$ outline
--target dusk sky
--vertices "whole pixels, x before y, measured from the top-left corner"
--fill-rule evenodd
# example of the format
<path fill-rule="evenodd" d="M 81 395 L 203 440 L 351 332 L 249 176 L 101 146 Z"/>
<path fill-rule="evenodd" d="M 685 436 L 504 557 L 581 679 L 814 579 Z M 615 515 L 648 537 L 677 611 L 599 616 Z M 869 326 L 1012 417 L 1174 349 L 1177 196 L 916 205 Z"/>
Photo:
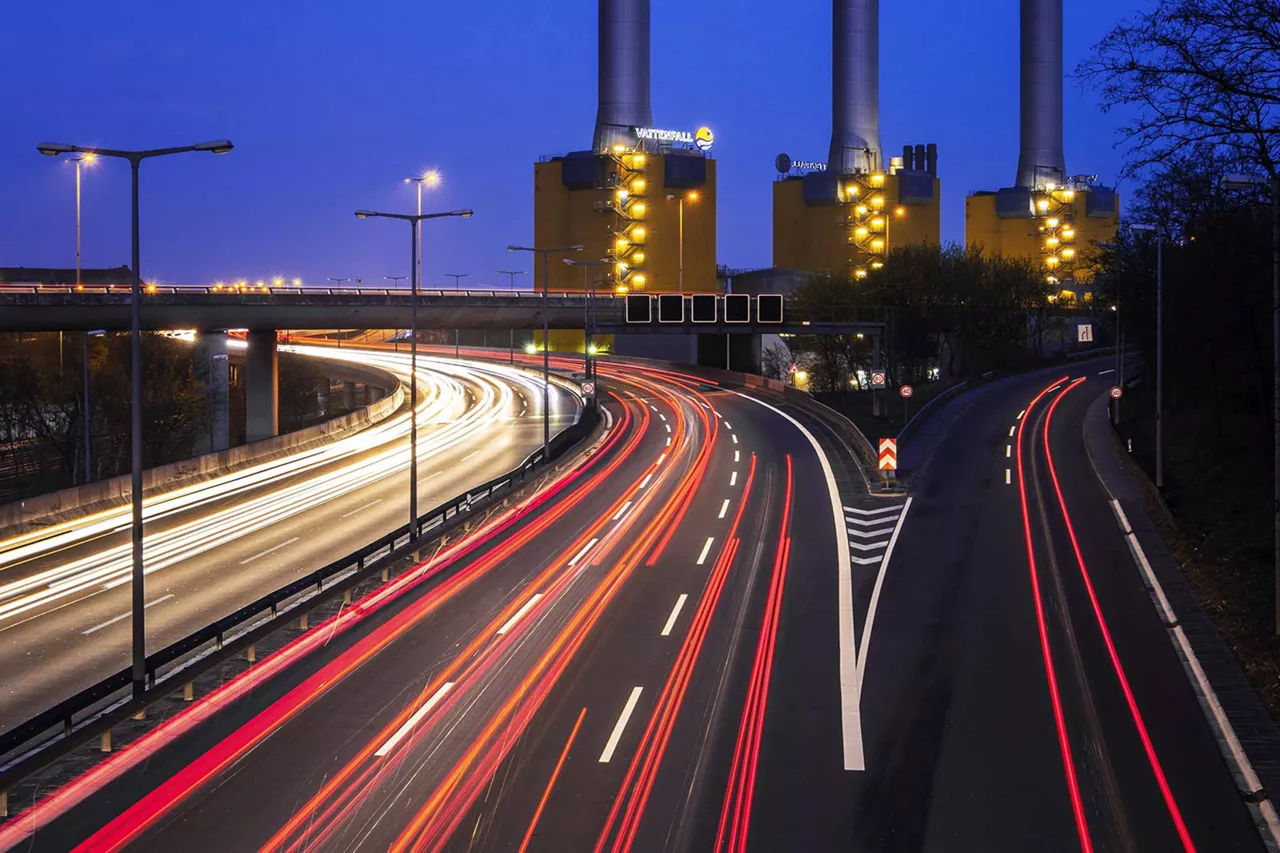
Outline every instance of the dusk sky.
<path fill-rule="evenodd" d="M 595 115 L 597 0 L 492 0 L 470 3 L 328 0 L 189 2 L 73 2 L 16 4 L 6 11 L 6 69 L 0 87 L 6 126 L 0 141 L 0 266 L 74 266 L 74 166 L 36 153 L 37 141 L 147 149 L 229 137 L 237 148 L 226 156 L 195 153 L 143 163 L 142 176 L 142 271 L 147 278 L 180 284 L 283 276 L 317 284 L 334 275 L 374 281 L 408 272 L 408 225 L 353 217 L 356 208 L 412 212 L 415 196 L 403 177 L 436 167 L 444 181 L 424 202 L 424 210 L 474 207 L 475 218 L 430 223 L 425 242 L 424 285 L 438 285 L 441 273 L 471 273 L 466 285 L 506 286 L 496 269 L 528 269 L 529 259 L 504 252 L 507 243 L 532 241 L 532 166 L 539 156 L 589 148 Z M 652 94 L 655 125 L 676 128 L 713 127 L 719 172 L 718 262 L 739 269 L 771 264 L 771 191 L 776 153 L 825 161 L 830 135 L 831 0 L 652 0 Z M 964 194 L 1009 185 L 1015 174 L 1018 138 L 1018 3 L 1014 0 L 885 0 L 881 5 L 881 127 L 887 156 L 908 143 L 938 143 L 945 240 L 962 240 Z M 105 161 L 85 173 L 83 192 L 84 266 L 128 264 L 129 169 L 123 161 Z M 1121 164 L 1115 131 L 1120 117 L 1100 113 L 1094 95 L 1069 80 L 1064 87 L 1067 173 L 1096 173 L 1104 183 L 1115 183 Z M 1069 71 L 1119 19 L 1147 7 L 1148 0 L 1074 0 L 1065 5 L 1065 66 Z"/>

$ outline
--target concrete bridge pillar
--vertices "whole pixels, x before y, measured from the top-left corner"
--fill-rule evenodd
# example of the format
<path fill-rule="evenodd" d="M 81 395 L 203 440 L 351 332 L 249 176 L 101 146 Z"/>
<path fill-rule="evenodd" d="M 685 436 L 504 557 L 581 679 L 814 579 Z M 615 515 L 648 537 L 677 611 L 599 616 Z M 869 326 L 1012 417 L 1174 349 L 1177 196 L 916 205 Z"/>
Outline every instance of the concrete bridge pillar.
<path fill-rule="evenodd" d="M 357 383 L 353 381 L 343 381 L 343 404 L 347 412 L 354 411 L 357 407 Z"/>
<path fill-rule="evenodd" d="M 204 452 L 216 452 L 229 448 L 229 369 L 227 335 L 226 330 L 215 330 L 201 333 L 197 353 L 197 374 L 204 376 L 206 393 L 210 406 L 210 422 L 208 435 L 200 450 Z"/>
<path fill-rule="evenodd" d="M 246 377 L 246 438 L 250 442 L 278 436 L 278 361 L 276 332 L 272 330 L 262 331 L 250 331 L 247 336 Z"/>

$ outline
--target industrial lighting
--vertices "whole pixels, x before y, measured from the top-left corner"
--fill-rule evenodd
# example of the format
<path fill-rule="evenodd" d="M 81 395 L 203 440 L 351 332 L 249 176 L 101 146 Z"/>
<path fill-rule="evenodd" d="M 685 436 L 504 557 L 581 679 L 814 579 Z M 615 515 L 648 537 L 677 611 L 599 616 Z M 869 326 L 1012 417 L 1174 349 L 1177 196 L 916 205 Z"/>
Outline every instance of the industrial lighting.
<path fill-rule="evenodd" d="M 259 287 L 263 287 L 265 284 L 264 280 L 258 280 L 255 284 Z"/>
<path fill-rule="evenodd" d="M 624 294 L 628 293 L 629 289 L 625 284 L 617 284 L 615 287 L 615 292 L 619 294 Z"/>
<path fill-rule="evenodd" d="M 302 280 L 299 278 L 294 278 L 292 284 L 296 287 L 300 287 L 302 284 Z"/>
<path fill-rule="evenodd" d="M 1052 182 L 1051 182 L 1046 185 L 1046 189 L 1050 192 L 1052 192 L 1057 189 L 1057 184 Z"/>
<path fill-rule="evenodd" d="M 645 206 L 642 202 L 638 202 L 633 204 L 631 209 L 633 214 L 639 216 L 644 214 L 645 210 Z"/>
<path fill-rule="evenodd" d="M 1048 211 L 1049 205 L 1049 200 L 1041 198 L 1036 203 L 1037 208 L 1042 212 Z"/>
<path fill-rule="evenodd" d="M 1075 193 L 1071 190 L 1065 190 L 1062 194 L 1063 199 L 1066 201 L 1073 201 Z"/>
<path fill-rule="evenodd" d="M 628 198 L 629 194 L 627 190 L 623 188 L 619 188 L 616 192 L 616 196 L 619 201 L 624 201 Z"/>
<path fill-rule="evenodd" d="M 868 236 L 869 232 L 866 227 L 860 227 L 855 230 L 855 236 L 859 238 L 864 238 Z"/>
<path fill-rule="evenodd" d="M 632 278 L 634 282 L 637 287 L 643 287 L 645 283 L 646 279 L 643 274 L 635 274 Z"/>
<path fill-rule="evenodd" d="M 873 269 L 880 269 L 884 267 L 884 263 L 880 261 L 875 261 L 870 264 Z"/>
<path fill-rule="evenodd" d="M 219 290 L 223 288 L 224 286 L 223 282 L 219 281 L 214 283 L 214 288 L 215 290 Z"/>
<path fill-rule="evenodd" d="M 625 262 L 619 261 L 616 266 L 617 269 L 620 274 L 625 272 L 628 268 L 628 266 Z"/>
<path fill-rule="evenodd" d="M 1075 229 L 1067 228 L 1063 230 L 1061 235 L 1064 240 L 1070 240 L 1074 238 L 1075 234 Z"/>
<path fill-rule="evenodd" d="M 631 230 L 631 238 L 633 242 L 641 242 L 645 237 L 645 229 L 642 227 L 638 227 Z"/>
<path fill-rule="evenodd" d="M 1050 247 L 1056 247 L 1060 242 L 1057 237 L 1049 237 L 1046 242 L 1046 245 Z"/>
<path fill-rule="evenodd" d="M 873 207 L 879 207 L 883 206 L 884 202 L 884 198 L 878 195 L 871 198 L 870 202 Z"/>
<path fill-rule="evenodd" d="M 273 285 L 278 287 L 283 285 L 284 281 L 285 280 L 281 277 L 278 276 L 273 279 Z"/>
<path fill-rule="evenodd" d="M 865 216 L 868 212 L 868 208 L 862 205 L 860 205 L 855 208 L 855 212 L 860 216 Z"/>
<path fill-rule="evenodd" d="M 1061 250 L 1061 256 L 1066 259 L 1073 259 L 1075 252 L 1075 250 L 1069 247 L 1066 247 Z"/>
<path fill-rule="evenodd" d="M 635 263 L 640 264 L 644 263 L 645 258 L 645 254 L 642 252 L 635 252 L 632 257 Z"/>
<path fill-rule="evenodd" d="M 846 192 L 851 195 L 856 196 L 859 194 L 859 187 L 855 184 L 849 184 L 846 188 Z"/>
<path fill-rule="evenodd" d="M 1051 267 L 1056 266 L 1059 262 L 1059 258 L 1055 255 L 1051 255 L 1046 258 L 1046 263 Z"/>
<path fill-rule="evenodd" d="M 631 157 L 631 165 L 634 167 L 639 167 L 645 165 L 645 155 L 641 154 L 633 154 Z"/>
<path fill-rule="evenodd" d="M 854 274 L 856 278 L 862 279 L 867 277 L 867 270 L 859 268 L 854 271 Z"/>
<path fill-rule="evenodd" d="M 625 236 L 619 236 L 616 241 L 616 245 L 619 250 L 623 250 L 629 245 L 629 241 L 627 240 Z"/>
<path fill-rule="evenodd" d="M 1051 218 L 1046 221 L 1047 226 L 1051 229 L 1057 228 L 1060 224 L 1058 218 Z"/>
<path fill-rule="evenodd" d="M 871 220 L 871 227 L 878 230 L 883 228 L 885 223 L 885 219 L 878 217 Z"/>
<path fill-rule="evenodd" d="M 884 247 L 884 241 L 878 238 L 871 241 L 871 245 L 874 250 L 878 251 Z"/>
<path fill-rule="evenodd" d="M 638 179 L 632 182 L 632 190 L 636 192 L 641 192 L 644 190 L 646 185 L 644 180 Z"/>
<path fill-rule="evenodd" d="M 878 187 L 883 185 L 885 180 L 885 175 L 878 173 L 871 175 L 870 181 L 873 185 Z"/>
<path fill-rule="evenodd" d="M 625 150 L 625 146 L 621 145 L 622 144 L 618 144 L 613 146 L 613 153 L 618 154 L 622 154 Z"/>
<path fill-rule="evenodd" d="M 686 199 L 691 202 L 697 202 L 700 197 L 699 193 L 695 190 L 696 191 L 690 191 L 685 195 Z"/>
<path fill-rule="evenodd" d="M 895 216 L 902 218 L 906 215 L 906 209 L 902 206 L 897 206 L 894 211 Z"/>

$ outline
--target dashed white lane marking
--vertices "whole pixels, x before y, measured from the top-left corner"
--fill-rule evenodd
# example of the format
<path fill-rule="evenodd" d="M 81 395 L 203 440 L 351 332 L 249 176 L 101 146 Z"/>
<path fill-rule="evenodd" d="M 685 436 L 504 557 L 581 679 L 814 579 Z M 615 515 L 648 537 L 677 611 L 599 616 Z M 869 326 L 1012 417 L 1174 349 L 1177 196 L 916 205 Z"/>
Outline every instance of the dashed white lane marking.
<path fill-rule="evenodd" d="M 682 593 L 678 598 L 661 632 L 661 636 L 669 636 L 688 597 L 687 594 Z"/>
<path fill-rule="evenodd" d="M 672 428 L 670 424 L 668 423 L 669 424 L 665 424 L 666 431 L 668 432 L 672 432 Z"/>
<path fill-rule="evenodd" d="M 268 555 L 297 541 L 300 537 L 292 537 L 292 538 L 248 558 L 244 560 L 240 561 L 240 565 L 245 565 L 260 558 Z"/>
<path fill-rule="evenodd" d="M 1010 458 L 1011 456 L 1012 445 L 1006 445 L 1006 458 Z"/>
<path fill-rule="evenodd" d="M 543 596 L 543 593 L 536 593 L 505 623 L 495 632 L 499 635 L 503 635 L 509 631 L 530 609 L 532 609 Z"/>
<path fill-rule="evenodd" d="M 725 425 L 726 429 L 732 430 L 732 427 L 730 423 L 726 420 L 724 422 L 724 427 Z"/>
<path fill-rule="evenodd" d="M 657 407 L 651 404 L 649 406 L 652 410 L 656 412 L 658 411 Z"/>
<path fill-rule="evenodd" d="M 665 415 L 666 414 L 659 413 L 659 416 L 661 420 L 666 421 L 667 419 Z"/>
<path fill-rule="evenodd" d="M 123 620 L 130 617 L 131 613 L 126 612 L 104 622 L 90 628 L 82 632 L 83 635 L 90 635 L 98 631 Z M 167 600 L 174 598 L 174 594 L 168 594 L 143 605 L 144 609 L 148 609 Z"/>
<path fill-rule="evenodd" d="M 731 487 L 736 485 L 737 476 L 737 472 L 736 470 L 731 473 L 730 484 Z"/>
<path fill-rule="evenodd" d="M 740 451 L 736 450 L 734 452 L 734 462 L 736 463 L 740 461 Z"/>
<path fill-rule="evenodd" d="M 672 437 L 668 436 L 666 440 L 666 446 L 671 446 L 672 442 Z"/>
<path fill-rule="evenodd" d="M 725 518 L 730 504 L 730 499 L 726 498 L 723 502 L 720 510 L 718 516 L 719 520 Z"/>
<path fill-rule="evenodd" d="M 1104 375 L 1110 374 L 1115 372 L 1114 368 L 1110 369 L 1104 370 L 1098 373 L 1099 376 Z"/>
<path fill-rule="evenodd" d="M 342 519 L 348 518 L 375 506 L 383 502 L 383 499 L 379 498 L 372 501 L 345 514 L 339 517 Z"/>
<path fill-rule="evenodd" d="M 647 487 L 653 476 L 651 471 L 644 479 L 641 483 L 639 488 L 643 489 L 643 488 Z"/>
<path fill-rule="evenodd" d="M 696 562 L 697 565 L 703 565 L 703 564 L 714 541 L 714 537 L 708 537 L 700 554 Z"/>
<path fill-rule="evenodd" d="M 1017 420 L 1021 420 L 1025 414 L 1026 409 L 1022 410 L 1021 410 L 1017 416 Z"/>
<path fill-rule="evenodd" d="M 613 521 L 619 521 L 628 510 L 633 502 L 627 500 L 611 520 Z"/>
<path fill-rule="evenodd" d="M 430 711 L 433 707 L 439 703 L 453 686 L 455 682 L 446 682 L 437 690 L 435 694 L 398 729 L 373 755 L 382 757 L 388 754 Z"/>
<path fill-rule="evenodd" d="M 611 759 L 628 721 L 634 710 L 642 691 L 642 686 L 635 686 L 632 691 L 611 734 L 599 759 L 599 763 L 608 763 Z"/>
<path fill-rule="evenodd" d="M 1010 438 L 1014 436 L 1016 432 L 1016 425 L 1010 427 L 1009 434 Z"/>
<path fill-rule="evenodd" d="M 734 443 L 737 444 L 738 442 L 738 438 L 735 432 L 731 436 Z"/>
<path fill-rule="evenodd" d="M 1005 485 L 1011 485 L 1011 469 L 1006 467 L 1005 472 Z"/>
<path fill-rule="evenodd" d="M 593 538 L 569 561 L 568 565 L 573 566 L 599 541 L 598 538 Z"/>
<path fill-rule="evenodd" d="M 658 459 L 655 464 L 655 466 L 660 465 L 666 460 L 667 454 L 664 452 Z"/>

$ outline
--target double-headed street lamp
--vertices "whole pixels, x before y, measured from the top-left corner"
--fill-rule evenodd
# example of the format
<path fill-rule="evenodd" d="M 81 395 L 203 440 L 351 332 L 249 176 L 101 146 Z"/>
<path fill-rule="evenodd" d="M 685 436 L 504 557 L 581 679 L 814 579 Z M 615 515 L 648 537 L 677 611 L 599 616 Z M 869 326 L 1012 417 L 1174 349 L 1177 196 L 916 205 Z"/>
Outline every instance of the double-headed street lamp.
<path fill-rule="evenodd" d="M 434 170 L 430 170 L 418 177 L 405 178 L 403 182 L 416 184 L 416 192 L 417 202 L 416 211 L 417 215 L 422 216 L 422 195 L 424 186 L 433 188 L 438 186 L 440 182 L 440 173 Z M 422 255 L 421 232 L 419 232 L 417 245 L 418 251 L 418 263 L 412 271 L 416 277 L 416 281 L 421 285 L 421 259 Z"/>
<path fill-rule="evenodd" d="M 456 293 L 460 288 L 460 280 L 463 278 L 470 277 L 470 274 L 460 274 L 442 273 L 444 277 L 454 278 L 454 284 L 453 289 Z"/>
<path fill-rule="evenodd" d="M 498 270 L 498 274 L 504 274 L 509 276 L 509 288 L 514 291 L 515 288 L 514 282 L 516 274 L 517 275 L 525 274 L 525 271 Z"/>
<path fill-rule="evenodd" d="M 543 462 L 547 460 L 549 453 L 549 332 L 549 278 L 548 259 L 551 254 L 564 254 L 581 251 L 585 248 L 581 245 L 551 248 L 540 248 L 509 245 L 506 249 L 511 252 L 522 251 L 541 255 L 543 266 L 543 305 L 544 335 L 543 342 L 544 364 L 544 382 L 543 405 L 544 435 Z"/>
<path fill-rule="evenodd" d="M 584 344 L 585 374 L 589 379 L 594 376 L 592 342 L 595 317 L 595 279 L 591 272 L 593 268 L 612 265 L 613 261 L 607 258 L 596 260 L 576 260 L 569 257 L 562 260 L 566 265 L 582 267 L 584 275 L 583 283 L 584 295 Z M 588 297 L 588 280 L 590 280 L 589 291 Z"/>
<path fill-rule="evenodd" d="M 36 150 L 48 156 L 75 154 L 124 159 L 130 163 L 132 172 L 132 214 L 131 219 L 132 253 L 131 322 L 131 489 L 132 511 L 132 679 L 134 697 L 141 696 L 146 688 L 146 643 L 144 619 L 142 444 L 141 440 L 142 418 L 140 308 L 142 289 L 139 241 L 139 168 L 142 160 L 179 153 L 202 151 L 218 154 L 230 152 L 234 145 L 228 140 L 218 140 L 194 145 L 138 151 L 119 150 L 54 143 L 39 143 Z"/>
<path fill-rule="evenodd" d="M 400 214 L 361 210 L 355 212 L 356 218 L 386 218 L 407 221 L 411 226 L 411 301 L 411 359 L 410 382 L 411 424 L 410 507 L 410 536 L 416 538 L 418 533 L 417 418 L 416 362 L 417 358 L 417 305 L 420 283 L 419 252 L 420 223 L 425 220 L 449 217 L 469 218 L 474 214 L 471 209 L 425 214 Z"/>

